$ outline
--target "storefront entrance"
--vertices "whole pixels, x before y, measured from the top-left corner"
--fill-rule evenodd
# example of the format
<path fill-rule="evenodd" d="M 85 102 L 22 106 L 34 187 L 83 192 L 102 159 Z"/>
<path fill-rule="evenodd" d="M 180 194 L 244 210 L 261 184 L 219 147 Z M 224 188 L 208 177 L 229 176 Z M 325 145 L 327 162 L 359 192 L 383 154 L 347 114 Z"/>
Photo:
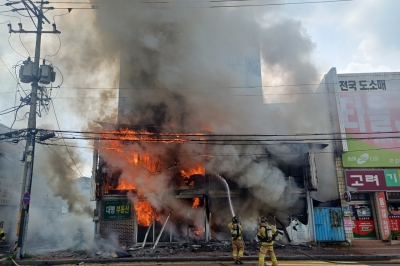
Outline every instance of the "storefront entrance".
<path fill-rule="evenodd" d="M 352 201 L 350 205 L 350 210 L 351 218 L 353 225 L 353 235 L 355 239 L 376 239 L 377 237 L 375 225 L 373 217 L 371 202 L 369 193 L 357 193 L 352 195 Z"/>
<path fill-rule="evenodd" d="M 388 215 L 390 226 L 391 233 L 393 237 L 400 237 L 400 192 L 386 192 L 388 211 Z"/>

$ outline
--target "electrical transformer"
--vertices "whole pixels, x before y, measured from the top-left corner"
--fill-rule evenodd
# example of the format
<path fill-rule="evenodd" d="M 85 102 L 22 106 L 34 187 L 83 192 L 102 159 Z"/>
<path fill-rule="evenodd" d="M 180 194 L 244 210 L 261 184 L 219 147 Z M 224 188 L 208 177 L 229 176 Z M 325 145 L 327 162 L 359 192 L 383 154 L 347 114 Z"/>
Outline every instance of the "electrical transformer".
<path fill-rule="evenodd" d="M 19 77 L 22 83 L 30 83 L 34 81 L 37 77 L 37 69 L 34 63 L 28 57 L 28 60 L 24 61 L 19 70 Z"/>
<path fill-rule="evenodd" d="M 51 65 L 47 65 L 43 64 L 40 68 L 40 75 L 39 82 L 43 84 L 50 84 L 50 83 L 55 81 L 56 74 L 53 70 L 53 68 Z"/>

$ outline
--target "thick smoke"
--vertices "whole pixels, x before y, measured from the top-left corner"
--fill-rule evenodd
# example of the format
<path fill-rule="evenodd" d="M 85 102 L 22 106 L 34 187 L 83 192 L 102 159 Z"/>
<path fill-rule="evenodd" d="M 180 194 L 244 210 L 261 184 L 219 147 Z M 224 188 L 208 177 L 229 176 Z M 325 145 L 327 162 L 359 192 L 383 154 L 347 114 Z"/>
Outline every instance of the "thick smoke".
<path fill-rule="evenodd" d="M 34 178 L 32 190 L 32 198 L 30 208 L 29 224 L 27 241 L 26 246 L 26 252 L 32 254 L 60 250 L 73 249 L 71 250 L 84 249 L 93 246 L 94 235 L 93 224 L 92 220 L 85 215 L 80 215 L 68 210 L 68 206 L 66 205 L 64 200 L 57 196 L 53 196 L 53 191 L 49 186 L 47 178 L 37 175 Z M 74 189 L 70 194 L 83 194 L 75 182 Z M 85 202 L 80 204 L 86 204 Z"/>
<path fill-rule="evenodd" d="M 245 72 L 245 56 L 255 55 L 256 64 L 261 55 L 253 52 L 260 48 L 263 66 L 263 78 L 271 84 L 312 84 L 318 80 L 318 74 L 310 56 L 314 46 L 299 22 L 288 20 L 257 19 L 251 12 L 226 9 L 188 9 L 172 8 L 162 9 L 148 7 L 140 8 L 131 1 L 99 1 L 100 8 L 94 16 L 85 18 L 92 32 L 67 32 L 74 49 L 59 55 L 61 67 L 75 80 L 71 84 L 75 86 L 100 87 L 103 80 L 120 87 L 119 96 L 118 122 L 122 124 L 145 126 L 151 125 L 160 131 L 177 132 L 197 132 L 206 129 L 214 133 L 229 134 L 255 134 L 309 132 L 309 116 L 313 111 L 309 101 L 296 97 L 297 105 L 263 105 L 263 90 L 258 86 L 249 88 L 241 73 Z M 165 204 L 183 215 L 189 210 L 169 193 L 171 189 L 168 171 L 153 174 L 148 179 L 148 169 L 131 164 L 125 158 L 131 154 L 130 148 L 156 157 L 167 166 L 171 158 L 177 158 L 182 168 L 189 168 L 200 163 L 206 166 L 206 171 L 218 173 L 242 187 L 247 188 L 254 196 L 235 204 L 238 213 L 242 214 L 245 220 L 253 224 L 258 215 L 269 212 L 285 216 L 290 208 L 295 207 L 296 197 L 286 197 L 287 188 L 297 186 L 287 179 L 273 158 L 266 156 L 265 149 L 255 146 L 243 147 L 229 144 L 212 147 L 207 150 L 209 157 L 205 157 L 202 148 L 193 145 L 157 146 L 144 145 L 128 147 L 124 153 L 102 151 L 102 156 L 108 163 L 110 173 L 116 169 L 122 169 L 122 180 L 133 181 L 139 190 L 157 210 L 165 209 Z M 80 97 L 72 105 L 79 115 L 84 114 L 93 120 L 116 122 L 116 108 L 109 105 L 116 96 L 116 90 L 103 91 L 99 100 L 94 102 L 87 101 L 88 97 L 98 97 L 99 90 L 82 90 L 75 93 Z M 57 186 L 53 186 L 56 195 L 64 196 L 62 191 L 57 191 Z M 312 92 L 312 87 L 300 87 L 305 92 Z M 60 172 L 54 168 L 53 175 L 58 176 Z M 84 75 L 89 69 L 93 76 Z M 91 112 L 86 110 L 100 110 L 100 112 Z M 84 206 L 80 211 L 87 212 Z M 301 163 L 292 158 L 292 162 Z"/>
<path fill-rule="evenodd" d="M 82 158 L 73 149 L 69 149 L 69 153 L 64 146 L 59 146 L 51 147 L 43 148 L 49 150 L 45 151 L 40 148 L 42 156 L 36 160 L 37 164 L 35 166 L 35 173 L 45 178 L 47 182 L 47 186 L 52 190 L 52 197 L 58 197 L 67 202 L 68 211 L 77 215 L 86 215 L 87 217 L 91 217 L 93 213 L 93 208 L 90 203 L 88 196 L 81 193 L 79 188 L 76 182 L 73 183 L 74 179 L 81 177 L 77 169 L 82 169 Z"/>

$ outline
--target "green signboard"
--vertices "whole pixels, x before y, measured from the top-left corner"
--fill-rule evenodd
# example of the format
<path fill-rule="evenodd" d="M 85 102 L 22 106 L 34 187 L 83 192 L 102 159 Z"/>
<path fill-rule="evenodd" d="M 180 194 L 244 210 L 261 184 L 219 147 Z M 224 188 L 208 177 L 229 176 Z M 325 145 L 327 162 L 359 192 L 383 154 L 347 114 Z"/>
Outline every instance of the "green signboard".
<path fill-rule="evenodd" d="M 346 152 L 342 155 L 343 165 L 345 168 L 349 167 L 353 168 L 378 167 L 400 167 L 400 152 L 394 150 L 379 148 L 375 146 L 354 138 L 347 134 L 346 136 L 347 140 L 348 148 L 349 152 Z"/>
<path fill-rule="evenodd" d="M 109 201 L 104 201 L 104 206 L 103 219 L 106 220 L 117 220 L 130 219 L 131 217 L 131 210 L 132 206 L 129 200 L 111 200 Z"/>
<path fill-rule="evenodd" d="M 386 185 L 386 186 L 391 187 L 400 187 L 400 185 L 399 174 L 400 170 L 396 169 L 397 170 L 384 170 Z"/>

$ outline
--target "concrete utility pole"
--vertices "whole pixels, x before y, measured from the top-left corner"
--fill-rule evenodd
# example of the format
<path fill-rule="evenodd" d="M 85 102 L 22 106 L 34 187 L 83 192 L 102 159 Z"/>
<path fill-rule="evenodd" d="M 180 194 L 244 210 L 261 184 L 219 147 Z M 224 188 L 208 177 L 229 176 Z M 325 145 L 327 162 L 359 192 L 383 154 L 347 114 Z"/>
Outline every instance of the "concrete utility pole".
<path fill-rule="evenodd" d="M 20 28 L 19 30 L 13 30 L 10 23 L 9 26 L 9 33 L 36 33 L 35 59 L 34 57 L 33 67 L 29 66 L 32 70 L 32 80 L 31 84 L 32 88 L 29 101 L 30 108 L 27 132 L 26 146 L 25 149 L 23 177 L 20 206 L 17 229 L 17 234 L 18 238 L 15 257 L 19 259 L 24 257 L 24 242 L 26 238 L 28 226 L 29 216 L 30 197 L 32 182 L 35 146 L 35 139 L 37 135 L 36 123 L 37 101 L 37 94 L 39 89 L 39 80 L 43 74 L 40 70 L 40 50 L 42 33 L 52 33 L 59 34 L 60 32 L 56 30 L 55 24 L 53 24 L 53 31 L 42 31 L 43 20 L 46 20 L 50 24 L 47 18 L 43 14 L 43 6 L 46 2 L 42 0 L 40 2 L 40 9 L 30 0 L 21 0 L 25 7 L 21 9 L 33 14 L 37 19 L 36 31 L 26 31 L 22 29 L 22 23 L 19 24 Z"/>

